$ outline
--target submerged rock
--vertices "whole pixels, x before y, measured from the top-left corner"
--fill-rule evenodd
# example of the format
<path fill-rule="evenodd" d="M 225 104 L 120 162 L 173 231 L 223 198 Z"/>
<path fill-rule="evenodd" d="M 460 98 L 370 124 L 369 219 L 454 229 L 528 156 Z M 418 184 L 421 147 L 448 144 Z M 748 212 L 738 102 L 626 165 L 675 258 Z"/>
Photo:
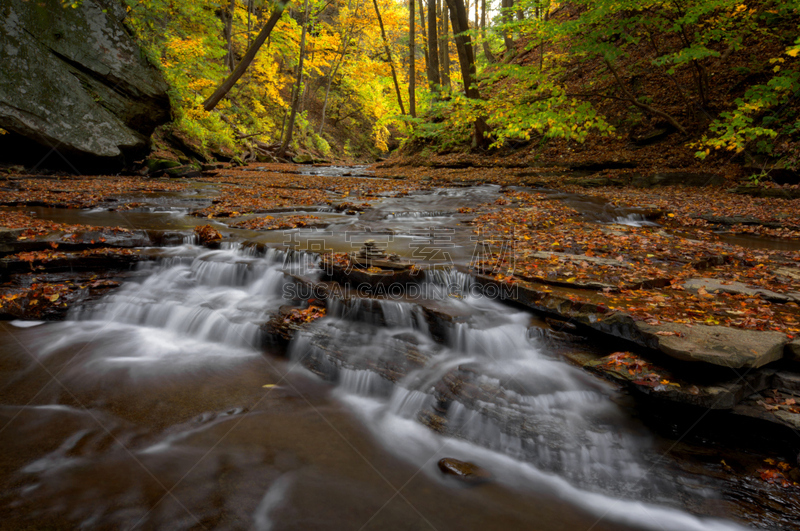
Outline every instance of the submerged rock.
<path fill-rule="evenodd" d="M 65 7 L 57 0 L 36 1 L 7 0 L 0 9 L 0 115 L 0 127 L 18 135 L 4 135 L 3 142 L 19 141 L 21 136 L 42 146 L 44 155 L 54 148 L 70 165 L 121 166 L 142 154 L 148 145 L 148 138 L 156 126 L 167 121 L 170 115 L 167 87 L 160 73 L 145 61 L 143 54 L 123 25 L 125 10 L 121 4 L 106 0 L 83 0 L 77 8 Z"/>
<path fill-rule="evenodd" d="M 491 474 L 485 469 L 472 463 L 458 460 L 453 458 L 444 458 L 438 461 L 438 468 L 446 475 L 452 476 L 462 481 L 473 484 L 482 483 L 493 479 Z"/>

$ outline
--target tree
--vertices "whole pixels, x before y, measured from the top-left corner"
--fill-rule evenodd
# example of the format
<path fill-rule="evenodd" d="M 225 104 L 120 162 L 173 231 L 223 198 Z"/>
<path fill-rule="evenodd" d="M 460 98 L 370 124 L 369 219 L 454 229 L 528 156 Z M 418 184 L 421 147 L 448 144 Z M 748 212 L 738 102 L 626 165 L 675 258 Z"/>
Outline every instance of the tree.
<path fill-rule="evenodd" d="M 308 6 L 309 0 L 305 0 L 304 5 L 304 15 L 299 48 L 299 57 L 297 69 L 296 83 L 292 93 L 291 110 L 286 133 L 277 156 L 283 157 L 292 139 L 293 131 L 298 107 L 300 99 L 300 94 L 303 88 L 302 82 L 303 80 L 303 65 L 305 57 L 305 48 L 309 14 Z"/>
<path fill-rule="evenodd" d="M 432 92 L 438 90 L 438 86 L 442 83 L 439 73 L 439 54 L 437 24 L 437 4 L 436 0 L 428 0 L 427 19 L 427 32 L 428 54 L 429 57 L 427 73 L 429 88 Z"/>
<path fill-rule="evenodd" d="M 228 5 L 227 9 L 220 11 L 220 17 L 222 18 L 224 25 L 223 37 L 227 45 L 227 49 L 225 59 L 225 63 L 229 71 L 233 71 L 235 64 L 233 49 L 233 22 L 235 6 L 235 0 L 231 0 L 230 4 Z"/>
<path fill-rule="evenodd" d="M 430 60 L 428 48 L 427 44 L 426 19 L 426 12 L 423 0 L 419 0 L 418 6 L 419 8 L 420 26 L 422 34 L 422 45 L 423 55 L 425 63 L 425 69 L 426 75 L 430 68 L 429 64 Z"/>
<path fill-rule="evenodd" d="M 512 36 L 508 28 L 512 21 L 513 0 L 501 0 L 501 11 L 504 24 L 503 33 L 504 42 L 506 49 L 506 55 L 513 53 L 514 43 Z"/>
<path fill-rule="evenodd" d="M 409 82 L 408 86 L 409 94 L 409 109 L 411 117 L 416 117 L 416 83 L 415 32 L 416 19 L 415 18 L 415 4 L 414 0 L 409 0 Z"/>
<path fill-rule="evenodd" d="M 451 90 L 450 65 L 449 36 L 448 29 L 449 8 L 446 2 L 439 0 L 440 14 L 440 47 L 439 45 L 440 61 L 441 83 L 447 90 Z"/>
<path fill-rule="evenodd" d="M 347 54 L 355 27 L 359 10 L 361 4 L 361 0 L 357 0 L 354 12 L 350 15 L 351 22 L 343 34 L 340 46 L 340 51 L 338 57 L 329 69 L 327 77 L 325 94 L 323 104 L 319 130 L 318 134 L 321 135 L 323 131 L 326 115 L 331 87 L 332 83 L 344 61 Z"/>
<path fill-rule="evenodd" d="M 467 12 L 463 0 L 447 0 L 454 35 L 464 87 L 464 92 L 467 97 L 476 100 L 481 98 L 477 87 L 476 78 L 475 57 L 468 31 L 468 25 Z M 487 130 L 485 119 L 479 116 L 475 118 L 472 144 L 474 148 L 483 148 L 486 144 L 485 134 Z"/>
<path fill-rule="evenodd" d="M 491 51 L 489 43 L 486 37 L 486 0 L 481 0 L 481 10 L 480 23 L 481 37 L 484 54 L 487 62 L 491 64 L 496 62 L 497 60 Z M 477 20 L 477 13 L 476 18 Z M 477 7 L 477 1 L 476 4 Z"/>
<path fill-rule="evenodd" d="M 382 41 L 383 41 L 388 63 L 389 63 L 395 90 L 398 101 L 398 104 L 401 110 L 401 114 L 405 114 L 405 111 L 399 85 L 393 61 L 392 59 L 391 52 L 386 35 L 383 22 L 377 2 L 377 0 L 372 0 L 381 31 Z"/>
<path fill-rule="evenodd" d="M 242 76 L 250 65 L 255 57 L 258 51 L 267 39 L 275 25 L 281 17 L 290 0 L 279 0 L 272 14 L 242 59 L 230 75 L 214 92 L 202 105 L 207 112 L 213 110 L 216 106 L 225 96 Z"/>

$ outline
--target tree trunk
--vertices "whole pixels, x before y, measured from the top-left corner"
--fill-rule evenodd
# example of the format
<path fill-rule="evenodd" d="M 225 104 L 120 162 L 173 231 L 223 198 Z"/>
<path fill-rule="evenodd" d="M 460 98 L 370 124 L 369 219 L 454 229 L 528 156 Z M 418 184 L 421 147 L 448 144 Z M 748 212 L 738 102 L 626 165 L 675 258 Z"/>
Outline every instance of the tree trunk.
<path fill-rule="evenodd" d="M 303 25 L 301 33 L 301 37 L 299 49 L 299 56 L 297 78 L 296 84 L 292 94 L 291 110 L 287 126 L 286 134 L 278 154 L 279 157 L 283 157 L 292 139 L 294 126 L 302 87 L 303 71 L 303 67 L 305 55 L 305 43 L 308 24 L 308 0 L 305 0 Z"/>
<path fill-rule="evenodd" d="M 430 59 L 429 54 L 427 43 L 426 32 L 425 30 L 426 26 L 426 14 L 425 7 L 422 0 L 417 0 L 419 1 L 418 5 L 419 11 L 420 28 L 422 32 L 422 47 L 425 64 L 425 69 L 426 73 L 428 72 Z"/>
<path fill-rule="evenodd" d="M 475 71 L 474 56 L 470 38 L 466 33 L 467 27 L 467 21 L 466 10 L 463 0 L 446 0 L 449 8 L 451 24 L 454 36 L 464 88 L 465 95 L 469 97 L 474 97 L 473 87 L 473 83 Z"/>
<path fill-rule="evenodd" d="M 512 21 L 513 0 L 501 0 L 502 15 L 503 23 L 509 25 Z M 506 49 L 506 54 L 508 55 L 512 53 L 514 48 L 514 42 L 511 34 L 507 26 L 503 31 L 504 42 Z"/>
<path fill-rule="evenodd" d="M 486 0 L 482 0 L 481 5 L 480 30 L 483 50 L 486 61 L 491 64 L 496 62 L 497 60 L 491 51 L 490 46 L 486 38 Z"/>
<path fill-rule="evenodd" d="M 205 111 L 211 111 L 230 90 L 241 77 L 252 62 L 259 49 L 267 39 L 275 25 L 280 18 L 289 0 L 278 2 L 276 8 L 265 25 L 262 29 L 245 55 L 231 74 L 215 91 L 203 104 Z"/>
<path fill-rule="evenodd" d="M 235 0 L 231 0 L 226 12 L 225 13 L 225 20 L 224 35 L 227 46 L 227 50 L 225 58 L 225 64 L 229 71 L 232 72 L 235 65 L 233 51 L 233 22 L 235 6 Z"/>
<path fill-rule="evenodd" d="M 352 33 L 355 27 L 355 19 L 350 26 L 345 32 L 342 41 L 342 49 L 340 55 L 336 64 L 329 69 L 324 100 L 322 110 L 320 125 L 318 134 L 322 135 L 325 121 L 330 90 L 332 82 L 345 59 Z M 354 20 L 357 16 L 360 5 L 360 0 L 356 4 L 355 11 L 353 15 Z M 351 4 L 349 4 L 347 9 L 351 8 Z"/>
<path fill-rule="evenodd" d="M 386 37 L 384 26 L 377 2 L 377 0 L 373 0 L 373 4 L 375 9 L 376 15 L 378 19 L 385 50 L 391 71 L 396 94 L 401 112 L 401 114 L 405 114 L 405 111 L 400 90 L 398 81 L 387 38 Z"/>
<path fill-rule="evenodd" d="M 439 57 L 436 6 L 437 0 L 428 0 L 427 23 L 427 32 L 428 52 L 429 58 L 427 74 L 430 91 L 438 91 L 441 80 L 439 73 Z"/>
<path fill-rule="evenodd" d="M 467 12 L 463 0 L 447 0 L 450 11 L 450 15 L 464 86 L 465 95 L 472 99 L 481 99 L 476 82 L 475 57 L 470 38 L 466 32 L 468 28 Z M 485 148 L 487 127 L 483 117 L 477 117 L 474 124 L 473 148 Z"/>
<path fill-rule="evenodd" d="M 449 39 L 448 26 L 449 8 L 443 0 L 439 0 L 443 2 L 440 5 L 440 44 L 439 48 L 440 60 L 441 82 L 443 86 L 449 91 L 451 89 L 450 66 Z"/>
<path fill-rule="evenodd" d="M 415 0 L 409 0 L 409 82 L 408 86 L 409 94 L 409 112 L 412 117 L 416 117 L 416 100 L 415 93 L 416 85 L 415 36 Z"/>
<path fill-rule="evenodd" d="M 252 27 L 251 20 L 253 9 L 253 0 L 248 0 L 247 8 L 248 12 L 247 19 L 248 31 L 247 29 L 248 43 L 248 48 L 250 47 L 252 39 Z"/>
<path fill-rule="evenodd" d="M 604 59 L 605 64 L 614 77 L 620 90 L 623 94 L 626 100 L 635 106 L 653 115 L 664 119 L 684 135 L 689 136 L 684 127 L 672 116 L 664 112 L 654 108 L 649 105 L 642 102 L 628 89 L 622 80 L 617 70 L 613 65 L 610 60 Z"/>

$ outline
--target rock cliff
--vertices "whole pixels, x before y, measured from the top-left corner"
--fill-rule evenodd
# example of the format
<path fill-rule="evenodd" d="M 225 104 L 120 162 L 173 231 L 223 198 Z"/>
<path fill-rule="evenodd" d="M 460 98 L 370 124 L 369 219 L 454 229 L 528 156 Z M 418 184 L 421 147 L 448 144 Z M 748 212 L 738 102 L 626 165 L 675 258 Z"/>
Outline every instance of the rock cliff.
<path fill-rule="evenodd" d="M 39 165 L 65 165 L 78 172 L 92 169 L 121 167 L 143 153 L 147 148 L 150 135 L 155 127 L 169 120 L 170 110 L 166 84 L 157 69 L 151 66 L 124 26 L 125 8 L 111 0 L 84 0 L 78 8 L 62 7 L 60 0 L 5 0 L 0 7 L 0 127 L 12 134 L 0 135 L 0 151 L 6 160 Z"/>

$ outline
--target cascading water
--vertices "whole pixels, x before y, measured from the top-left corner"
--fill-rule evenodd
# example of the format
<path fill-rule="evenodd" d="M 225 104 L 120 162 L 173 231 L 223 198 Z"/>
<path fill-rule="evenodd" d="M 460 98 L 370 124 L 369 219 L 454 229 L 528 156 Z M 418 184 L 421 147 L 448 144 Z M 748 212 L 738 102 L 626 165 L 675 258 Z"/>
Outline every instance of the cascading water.
<path fill-rule="evenodd" d="M 656 511 L 671 524 L 699 529 L 726 528 L 724 523 L 696 520 L 677 510 L 641 506 L 640 500 L 678 506 L 679 489 L 671 487 L 668 480 L 651 469 L 649 439 L 625 427 L 629 423 L 621 410 L 610 400 L 604 387 L 581 371 L 544 356 L 527 332 L 531 315 L 507 307 L 480 295 L 469 275 L 452 270 L 431 270 L 423 293 L 429 298 L 414 302 L 370 299 L 332 300 L 328 316 L 318 321 L 310 330 L 296 337 L 291 347 L 291 357 L 322 377 L 337 383 L 338 396 L 360 413 L 377 438 L 401 456 L 428 470 L 430 459 L 453 455 L 504 471 L 512 483 L 520 480 L 520 469 L 543 482 L 542 471 L 567 480 L 571 486 L 558 485 L 579 499 L 578 489 L 584 490 L 583 502 L 598 512 L 606 495 L 629 499 L 611 511 L 614 517 L 625 521 L 625 511 Z M 431 305 L 469 318 L 448 324 L 444 345 L 436 345 L 427 327 L 420 324 Z M 516 461 L 516 470 L 509 470 L 509 457 Z"/>
<path fill-rule="evenodd" d="M 289 298 L 287 271 L 313 278 L 318 259 L 310 254 L 234 244 L 212 251 L 197 247 L 189 236 L 182 246 L 162 250 L 161 260 L 140 265 L 139 276 L 103 298 L 75 311 L 67 322 L 15 329 L 0 360 L 0 433 L 5 451 L 0 457 L 0 481 L 0 517 L 12 516 L 9 526 L 68 528 L 205 527 L 270 529 L 391 527 L 482 529 L 734 529 L 728 522 L 697 518 L 681 510 L 678 498 L 701 494 L 700 489 L 668 485 L 674 479 L 654 466 L 650 440 L 611 399 L 609 389 L 592 377 L 557 360 L 529 330 L 531 315 L 491 300 L 467 274 L 451 269 L 428 270 L 426 284 L 405 299 L 333 298 L 327 301 L 327 315 L 296 335 L 289 346 L 289 362 L 267 354 L 262 326 Z M 467 199 L 476 205 L 497 200 L 496 186 L 391 199 L 362 217 L 375 228 L 394 212 L 390 235 L 419 222 L 410 211 L 452 215 Z M 497 480 L 475 489 L 459 489 L 440 475 L 435 463 L 443 456 L 472 461 L 488 469 Z M 467 264 L 473 241 L 455 235 L 452 256 Z M 295 369 L 300 364 L 334 386 Z M 409 504 L 397 510 L 391 500 Z"/>

